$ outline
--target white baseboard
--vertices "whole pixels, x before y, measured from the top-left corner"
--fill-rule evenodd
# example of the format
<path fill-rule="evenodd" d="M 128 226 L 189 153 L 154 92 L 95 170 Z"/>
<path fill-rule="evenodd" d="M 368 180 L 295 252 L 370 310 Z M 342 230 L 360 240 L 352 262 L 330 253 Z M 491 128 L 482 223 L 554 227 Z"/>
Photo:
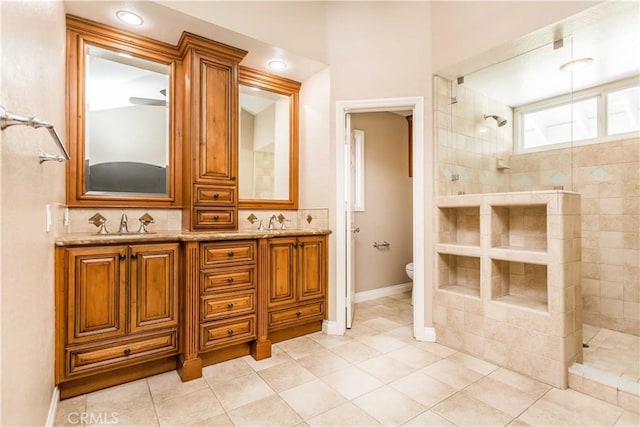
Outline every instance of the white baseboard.
<path fill-rule="evenodd" d="M 355 294 L 355 303 L 366 301 L 383 297 L 388 296 L 399 294 L 411 290 L 413 286 L 413 282 L 409 282 L 401 284 L 394 285 L 376 289 L 368 291 L 359 292 Z"/>
<path fill-rule="evenodd" d="M 48 414 L 47 419 L 45 425 L 47 427 L 52 427 L 55 425 L 55 421 L 57 413 L 58 404 L 60 399 L 60 392 L 58 387 L 56 386 L 53 391 Z"/>
<path fill-rule="evenodd" d="M 415 331 L 416 333 L 415 339 L 418 341 L 431 342 L 436 342 L 436 333 L 434 328 L 432 327 L 422 327 L 424 328 L 419 328 Z"/>
<path fill-rule="evenodd" d="M 337 330 L 337 322 L 332 320 L 323 320 L 322 328 L 322 332 L 328 335 L 338 335 Z"/>

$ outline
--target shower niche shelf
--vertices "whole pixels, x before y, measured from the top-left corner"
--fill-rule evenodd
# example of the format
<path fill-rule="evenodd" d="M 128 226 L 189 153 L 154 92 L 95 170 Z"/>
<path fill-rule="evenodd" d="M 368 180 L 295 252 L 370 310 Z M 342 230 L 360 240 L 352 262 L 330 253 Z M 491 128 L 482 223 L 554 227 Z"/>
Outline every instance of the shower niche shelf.
<path fill-rule="evenodd" d="M 440 207 L 439 224 L 440 243 L 453 245 L 472 246 L 480 247 L 480 206 L 462 206 L 460 207 Z"/>
<path fill-rule="evenodd" d="M 580 194 L 561 190 L 544 190 L 527 192 L 476 194 L 438 197 L 435 214 L 437 218 L 435 247 L 437 268 L 434 298 L 434 325 L 438 342 L 479 357 L 501 366 L 510 368 L 559 388 L 568 387 L 568 366 L 582 358 L 582 311 L 577 304 L 581 301 L 580 286 L 581 234 Z M 521 338 L 528 333 L 555 337 L 544 355 Z M 485 335 L 486 331 L 477 325 L 489 325 L 501 334 Z M 512 354 L 522 355 L 516 359 L 509 359 Z"/>
<path fill-rule="evenodd" d="M 540 253 L 545 253 L 547 250 L 547 204 L 531 204 L 529 205 L 512 205 L 508 206 L 494 205 L 491 206 L 491 247 L 496 248 L 520 251 L 528 251 Z"/>
<path fill-rule="evenodd" d="M 491 300 L 544 312 L 548 312 L 548 289 L 547 266 L 542 264 L 536 264 L 495 259 L 491 259 Z"/>
<path fill-rule="evenodd" d="M 476 257 L 439 253 L 438 260 L 438 268 L 437 285 L 438 289 L 463 295 L 480 298 L 480 258 Z"/>

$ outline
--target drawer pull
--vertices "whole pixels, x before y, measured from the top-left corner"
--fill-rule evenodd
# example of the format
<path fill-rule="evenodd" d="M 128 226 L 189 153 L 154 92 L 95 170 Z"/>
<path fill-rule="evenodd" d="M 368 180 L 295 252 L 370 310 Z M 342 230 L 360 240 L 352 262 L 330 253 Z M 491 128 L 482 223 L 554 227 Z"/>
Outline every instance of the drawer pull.
<path fill-rule="evenodd" d="M 124 355 L 127 356 L 131 354 L 131 349 L 128 348 L 124 350 Z"/>
<path fill-rule="evenodd" d="M 298 317 L 300 317 L 302 313 L 299 311 L 298 311 L 294 314 Z"/>
<path fill-rule="evenodd" d="M 227 330 L 227 332 L 228 336 L 232 336 L 234 332 L 232 329 L 231 329 Z"/>
<path fill-rule="evenodd" d="M 228 303 L 227 306 L 230 310 L 231 309 L 234 307 L 234 303 Z"/>
<path fill-rule="evenodd" d="M 233 277 L 229 277 L 228 279 L 227 277 L 227 281 L 228 283 L 232 283 L 234 282 L 234 278 Z"/>
<path fill-rule="evenodd" d="M 220 195 L 219 197 L 219 193 L 214 193 L 213 198 L 215 199 L 219 199 Z"/>
<path fill-rule="evenodd" d="M 234 252 L 233 251 L 229 251 L 227 255 L 230 257 L 233 257 L 234 256 Z"/>
<path fill-rule="evenodd" d="M 214 215 L 213 217 L 214 221 L 220 220 L 219 219 L 219 215 Z"/>

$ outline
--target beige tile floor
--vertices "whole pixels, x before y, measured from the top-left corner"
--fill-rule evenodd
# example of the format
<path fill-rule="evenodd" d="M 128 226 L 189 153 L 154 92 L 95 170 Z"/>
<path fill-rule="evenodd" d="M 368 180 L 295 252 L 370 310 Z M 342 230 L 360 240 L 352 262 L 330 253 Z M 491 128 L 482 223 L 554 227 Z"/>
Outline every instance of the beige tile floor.
<path fill-rule="evenodd" d="M 357 304 L 354 327 L 341 337 L 318 333 L 276 344 L 271 358 L 261 361 L 246 357 L 206 367 L 201 378 L 184 384 L 175 371 L 63 401 L 58 406 L 57 425 L 100 424 L 142 426 L 183 426 L 190 425 L 213 426 L 454 426 L 497 425 L 528 426 L 639 426 L 640 416 L 570 389 L 559 390 L 534 380 L 435 343 L 416 342 L 412 338 L 410 295 L 404 294 Z"/>
<path fill-rule="evenodd" d="M 583 364 L 601 371 L 610 374 L 635 382 L 640 382 L 640 337 L 611 330 L 587 325 L 583 325 L 583 340 L 589 347 L 583 349 Z"/>

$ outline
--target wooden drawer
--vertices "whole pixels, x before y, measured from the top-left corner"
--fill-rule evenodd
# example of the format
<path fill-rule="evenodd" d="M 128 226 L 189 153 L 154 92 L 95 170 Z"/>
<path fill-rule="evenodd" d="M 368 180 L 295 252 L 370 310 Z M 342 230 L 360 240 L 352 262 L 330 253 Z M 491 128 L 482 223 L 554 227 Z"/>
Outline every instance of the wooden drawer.
<path fill-rule="evenodd" d="M 204 323 L 200 325 L 200 350 L 204 351 L 219 347 L 250 341 L 256 339 L 256 328 L 255 330 L 256 319 L 256 315 L 251 315 L 227 320 Z"/>
<path fill-rule="evenodd" d="M 201 293 L 227 292 L 241 289 L 254 288 L 256 270 L 255 266 L 246 266 L 242 267 L 236 267 L 209 269 L 203 270 L 200 275 L 200 289 Z"/>
<path fill-rule="evenodd" d="M 201 251 L 200 255 L 201 263 L 201 267 L 215 266 L 223 264 L 238 263 L 251 263 L 255 262 L 256 256 L 256 241 L 227 241 L 225 242 L 218 242 L 204 243 L 200 245 Z"/>
<path fill-rule="evenodd" d="M 195 220 L 194 224 L 194 228 L 199 229 L 236 229 L 236 224 L 237 214 L 235 209 L 212 209 L 195 207 L 194 210 L 194 216 Z"/>
<path fill-rule="evenodd" d="M 304 323 L 309 321 L 320 320 L 324 319 L 324 300 L 312 303 L 298 306 L 287 309 L 268 312 L 268 324 L 269 328 L 275 328 L 287 326 L 298 323 Z"/>
<path fill-rule="evenodd" d="M 236 202 L 236 189 L 232 187 L 220 187 L 216 186 L 194 185 L 194 193 L 195 191 L 194 199 L 196 205 L 215 206 L 235 206 Z"/>
<path fill-rule="evenodd" d="M 66 349 L 67 374 L 75 374 L 87 371 L 97 370 L 101 368 L 107 368 L 113 365 L 150 360 L 159 355 L 166 356 L 178 351 L 177 335 L 176 330 L 125 341 L 120 341 L 106 345 L 105 344 Z"/>
<path fill-rule="evenodd" d="M 241 292 L 217 295 L 215 296 L 202 297 L 201 302 L 200 315 L 202 321 L 216 320 L 233 316 L 251 314 L 255 314 L 256 305 L 255 292 Z"/>

